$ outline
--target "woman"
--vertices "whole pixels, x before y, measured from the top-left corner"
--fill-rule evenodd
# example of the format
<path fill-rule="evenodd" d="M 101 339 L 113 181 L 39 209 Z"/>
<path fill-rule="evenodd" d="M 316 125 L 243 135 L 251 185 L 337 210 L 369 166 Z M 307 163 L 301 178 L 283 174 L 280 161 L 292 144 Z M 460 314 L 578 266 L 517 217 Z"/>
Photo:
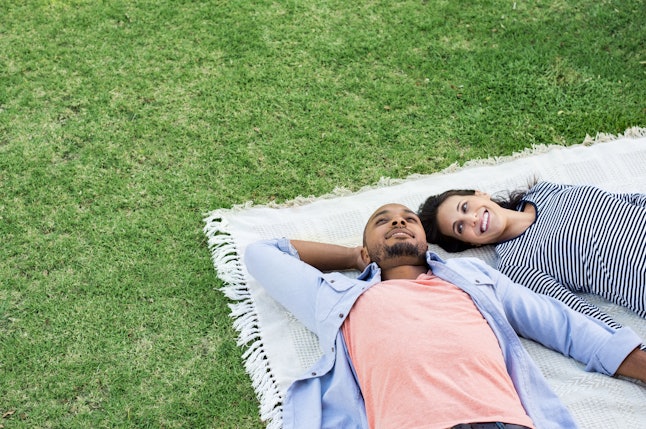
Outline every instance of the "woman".
<path fill-rule="evenodd" d="M 471 247 L 496 243 L 499 270 L 511 278 L 535 291 L 559 299 L 576 310 L 603 321 L 613 327 L 620 327 L 617 322 L 574 292 L 595 293 L 614 303 L 629 308 L 642 317 L 646 317 L 646 194 L 614 194 L 592 186 L 576 186 L 539 182 L 526 190 L 513 192 L 506 199 L 493 199 L 488 195 L 474 190 L 454 190 L 430 197 L 420 207 L 419 216 L 424 225 L 428 241 L 439 245 L 449 252 L 461 251 Z"/>

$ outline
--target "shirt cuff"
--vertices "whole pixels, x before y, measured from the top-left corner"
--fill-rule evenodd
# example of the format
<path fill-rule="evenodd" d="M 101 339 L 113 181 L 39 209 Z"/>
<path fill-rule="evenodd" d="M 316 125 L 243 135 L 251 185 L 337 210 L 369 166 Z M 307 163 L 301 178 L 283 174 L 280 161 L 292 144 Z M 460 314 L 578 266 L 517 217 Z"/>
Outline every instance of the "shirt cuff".
<path fill-rule="evenodd" d="M 277 240 L 277 246 L 281 251 L 297 258 L 300 259 L 298 252 L 289 239 L 284 237 Z"/>
<path fill-rule="evenodd" d="M 586 371 L 596 371 L 610 376 L 614 375 L 621 364 L 625 359 L 635 348 L 639 347 L 642 341 L 638 335 L 629 327 L 624 327 L 614 332 L 614 333 L 595 354 L 593 358 L 586 367 Z"/>

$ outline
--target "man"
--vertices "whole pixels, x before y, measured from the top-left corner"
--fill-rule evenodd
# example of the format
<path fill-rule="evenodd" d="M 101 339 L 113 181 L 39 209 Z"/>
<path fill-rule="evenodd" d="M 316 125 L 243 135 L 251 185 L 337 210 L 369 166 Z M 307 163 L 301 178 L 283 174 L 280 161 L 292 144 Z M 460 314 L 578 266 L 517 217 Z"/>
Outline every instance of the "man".
<path fill-rule="evenodd" d="M 446 262 L 428 251 L 425 234 L 417 215 L 407 207 L 397 204 L 388 204 L 379 208 L 366 223 L 363 247 L 355 248 L 286 239 L 258 242 L 248 247 L 245 256 L 248 270 L 272 296 L 318 336 L 323 356 L 310 370 L 288 388 L 283 406 L 284 428 L 509 428 L 566 428 L 577 427 L 569 412 L 553 392 L 523 347 L 516 333 L 532 339 L 585 363 L 587 370 L 611 375 L 618 374 L 646 381 L 646 352 L 639 350 L 640 339 L 629 327 L 615 330 L 571 310 L 559 302 L 534 293 L 510 280 L 483 262 L 473 258 L 456 258 Z M 364 269 L 357 279 L 326 270 Z"/>

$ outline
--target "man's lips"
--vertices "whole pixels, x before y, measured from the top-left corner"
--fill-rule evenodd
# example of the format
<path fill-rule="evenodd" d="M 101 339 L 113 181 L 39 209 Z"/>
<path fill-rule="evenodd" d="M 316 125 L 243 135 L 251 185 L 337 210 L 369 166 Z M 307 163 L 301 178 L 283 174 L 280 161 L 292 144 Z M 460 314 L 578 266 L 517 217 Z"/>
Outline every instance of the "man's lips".
<path fill-rule="evenodd" d="M 386 235 L 386 239 L 388 239 L 392 237 L 401 236 L 410 237 L 414 237 L 414 235 L 409 231 L 403 228 L 395 228 L 387 233 Z"/>

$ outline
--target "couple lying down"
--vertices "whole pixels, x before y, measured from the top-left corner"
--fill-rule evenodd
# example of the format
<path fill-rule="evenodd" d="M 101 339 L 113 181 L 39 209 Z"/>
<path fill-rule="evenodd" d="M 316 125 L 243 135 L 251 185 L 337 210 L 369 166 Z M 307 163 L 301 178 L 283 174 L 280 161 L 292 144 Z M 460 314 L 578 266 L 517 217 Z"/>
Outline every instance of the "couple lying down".
<path fill-rule="evenodd" d="M 415 211 L 398 204 L 388 204 L 376 210 L 365 225 L 363 245 L 353 248 L 329 244 L 283 239 L 263 241 L 250 245 L 245 252 L 245 262 L 248 270 L 269 293 L 317 336 L 323 354 L 319 361 L 288 388 L 283 405 L 283 423 L 286 428 L 318 427 L 335 428 L 571 428 L 577 425 L 521 344 L 519 335 L 533 340 L 584 363 L 587 370 L 646 381 L 646 352 L 638 348 L 642 341 L 629 327 L 613 327 L 577 312 L 557 300 L 534 292 L 516 283 L 476 258 L 456 258 L 444 261 L 429 250 L 423 225 Z M 355 280 L 334 270 L 358 269 L 363 272 Z"/>

